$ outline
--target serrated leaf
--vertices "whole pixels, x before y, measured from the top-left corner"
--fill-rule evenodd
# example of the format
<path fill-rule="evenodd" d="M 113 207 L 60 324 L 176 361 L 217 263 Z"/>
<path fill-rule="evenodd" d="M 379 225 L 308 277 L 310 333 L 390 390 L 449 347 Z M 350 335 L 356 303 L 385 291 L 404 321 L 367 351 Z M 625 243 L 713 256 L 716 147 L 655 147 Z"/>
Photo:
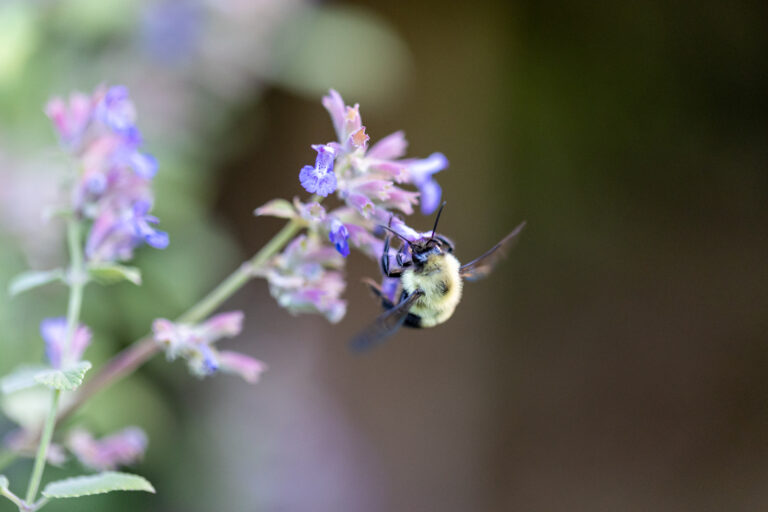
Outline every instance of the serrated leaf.
<path fill-rule="evenodd" d="M 0 489 L 5 489 L 7 490 L 9 486 L 9 482 L 7 478 L 3 475 L 0 475 Z"/>
<path fill-rule="evenodd" d="M 135 267 L 127 266 L 111 263 L 101 263 L 97 264 L 92 264 L 88 265 L 88 273 L 93 280 L 101 284 L 114 284 L 123 281 L 129 281 L 136 285 L 141 285 L 141 273 L 139 269 Z"/>
<path fill-rule="evenodd" d="M 55 269 L 44 271 L 32 271 L 24 272 L 16 276 L 10 281 L 8 289 L 11 296 L 15 296 L 25 291 L 48 284 L 55 281 L 64 281 L 64 272 L 60 269 Z"/>
<path fill-rule="evenodd" d="M 34 376 L 35 381 L 43 385 L 52 389 L 63 390 L 73 390 L 81 385 L 86 373 L 92 366 L 89 361 L 81 361 L 69 367 L 60 370 L 54 369 L 47 370 L 40 372 Z"/>
<path fill-rule="evenodd" d="M 273 217 L 290 219 L 296 216 L 297 214 L 296 210 L 290 202 L 284 199 L 275 199 L 268 202 L 262 206 L 254 210 L 254 214 L 258 216 L 271 216 Z"/>
<path fill-rule="evenodd" d="M 39 384 L 35 379 L 36 375 L 46 370 L 50 370 L 50 367 L 41 365 L 23 365 L 18 367 L 11 373 L 0 379 L 0 390 L 4 394 L 10 394 Z"/>
<path fill-rule="evenodd" d="M 140 476 L 126 473 L 112 472 L 105 472 L 95 475 L 76 477 L 49 483 L 42 492 L 43 496 L 50 498 L 72 498 L 91 495 L 102 494 L 115 491 L 142 491 L 155 493 L 154 487 L 144 478 Z"/>

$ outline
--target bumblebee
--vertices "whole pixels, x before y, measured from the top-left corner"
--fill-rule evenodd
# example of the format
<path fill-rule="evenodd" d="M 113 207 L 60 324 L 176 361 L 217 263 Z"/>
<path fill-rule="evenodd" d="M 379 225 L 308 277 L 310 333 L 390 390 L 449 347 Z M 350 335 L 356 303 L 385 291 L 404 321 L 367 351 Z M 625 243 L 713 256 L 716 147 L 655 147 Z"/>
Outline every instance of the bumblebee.
<path fill-rule="evenodd" d="M 352 340 L 351 345 L 353 349 L 360 350 L 365 349 L 395 333 L 403 325 L 414 328 L 426 328 L 438 325 L 448 320 L 453 314 L 462 296 L 463 280 L 473 281 L 487 276 L 525 226 L 525 221 L 479 258 L 462 265 L 454 255 L 455 246 L 448 238 L 435 232 L 445 203 L 439 209 L 430 238 L 410 241 L 389 227 L 381 226 L 387 233 L 381 258 L 381 270 L 386 277 L 399 279 L 401 291 L 398 303 L 394 304 L 373 280 L 365 280 L 373 292 L 380 300 L 386 312 L 377 318 L 371 325 Z M 396 235 L 403 242 L 396 254 L 397 267 L 392 267 L 390 259 L 390 233 Z"/>

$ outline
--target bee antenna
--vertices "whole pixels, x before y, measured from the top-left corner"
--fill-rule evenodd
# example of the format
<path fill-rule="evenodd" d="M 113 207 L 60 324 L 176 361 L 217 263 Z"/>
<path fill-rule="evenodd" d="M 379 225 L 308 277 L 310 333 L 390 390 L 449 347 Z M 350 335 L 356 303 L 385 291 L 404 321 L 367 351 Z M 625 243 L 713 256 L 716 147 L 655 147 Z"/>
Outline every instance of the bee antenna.
<path fill-rule="evenodd" d="M 430 240 L 434 239 L 434 238 L 440 217 L 444 207 L 447 203 L 445 200 L 441 205 L 438 211 L 434 225 Z"/>
<path fill-rule="evenodd" d="M 406 244 L 410 246 L 411 242 L 402 235 L 393 229 L 387 226 L 381 225 L 379 226 L 390 232 L 399 238 L 403 240 Z"/>

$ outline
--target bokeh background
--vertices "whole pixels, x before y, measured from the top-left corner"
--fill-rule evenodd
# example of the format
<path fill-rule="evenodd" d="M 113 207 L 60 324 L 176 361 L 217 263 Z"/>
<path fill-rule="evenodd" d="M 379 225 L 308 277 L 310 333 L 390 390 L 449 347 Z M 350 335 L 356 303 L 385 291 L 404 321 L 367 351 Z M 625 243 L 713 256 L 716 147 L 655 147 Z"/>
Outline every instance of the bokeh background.
<path fill-rule="evenodd" d="M 146 284 L 88 289 L 83 318 L 96 332 L 89 359 L 100 363 L 146 331 L 154 317 L 178 315 L 272 236 L 280 222 L 252 217 L 253 208 L 272 198 L 299 195 L 298 169 L 315 157 L 308 145 L 332 139 L 332 127 L 318 100 L 332 86 L 351 103 L 358 102 L 372 140 L 403 128 L 413 157 L 444 151 L 452 165 L 439 176 L 448 204 L 441 223 L 463 259 L 475 258 L 525 218 L 529 225 L 513 253 L 488 281 L 467 285 L 462 305 L 448 324 L 422 332 L 407 331 L 362 357 L 348 352 L 345 342 L 379 312 L 358 280 L 377 274 L 376 264 L 356 254 L 348 263 L 347 318 L 333 327 L 320 317 L 292 317 L 274 303 L 264 282 L 254 282 L 225 306 L 246 310 L 246 331 L 229 345 L 266 361 L 271 369 L 255 387 L 225 376 L 200 381 L 160 357 L 97 398 L 74 419 L 101 434 L 131 423 L 148 430 L 151 447 L 137 471 L 156 484 L 158 495 L 117 494 L 48 505 L 49 510 L 467 511 L 762 510 L 768 507 L 768 131 L 767 4 L 758 1 L 640 2 L 533 1 L 529 2 L 304 2 L 299 0 L 49 1 L 6 0 L 0 3 L 0 286 L 22 269 L 51 267 L 64 259 L 60 224 L 41 220 L 68 164 L 41 109 L 49 96 L 106 82 L 130 87 L 149 148 L 160 160 L 156 209 L 173 242 L 166 251 L 139 251 Z M 36 326 L 43 317 L 62 314 L 64 291 L 50 287 L 11 300 L 0 293 L 0 374 L 43 354 Z M 5 471 L 14 483 L 25 482 L 32 463 L 23 460 Z M 73 462 L 45 473 L 51 479 L 81 471 Z M 0 434 L 12 430 L 13 405 L 5 402 Z M 427 229 L 432 219 L 415 217 L 410 224 Z"/>

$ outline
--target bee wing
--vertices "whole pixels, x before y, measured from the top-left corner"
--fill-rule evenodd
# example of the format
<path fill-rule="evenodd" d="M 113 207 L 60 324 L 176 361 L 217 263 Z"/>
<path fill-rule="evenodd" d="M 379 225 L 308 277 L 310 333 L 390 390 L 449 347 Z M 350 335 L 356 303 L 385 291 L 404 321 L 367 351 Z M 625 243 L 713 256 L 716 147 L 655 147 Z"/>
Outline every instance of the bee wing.
<path fill-rule="evenodd" d="M 391 335 L 404 323 L 409 311 L 413 305 L 425 293 L 421 290 L 417 290 L 394 307 L 378 317 L 373 323 L 354 338 L 350 343 L 351 348 L 356 351 L 366 350 Z"/>
<path fill-rule="evenodd" d="M 506 251 L 511 247 L 517 236 L 525 226 L 527 222 L 522 222 L 508 235 L 483 255 L 472 261 L 460 267 L 460 275 L 465 279 L 471 281 L 480 279 L 488 276 L 497 262 L 505 255 Z"/>

